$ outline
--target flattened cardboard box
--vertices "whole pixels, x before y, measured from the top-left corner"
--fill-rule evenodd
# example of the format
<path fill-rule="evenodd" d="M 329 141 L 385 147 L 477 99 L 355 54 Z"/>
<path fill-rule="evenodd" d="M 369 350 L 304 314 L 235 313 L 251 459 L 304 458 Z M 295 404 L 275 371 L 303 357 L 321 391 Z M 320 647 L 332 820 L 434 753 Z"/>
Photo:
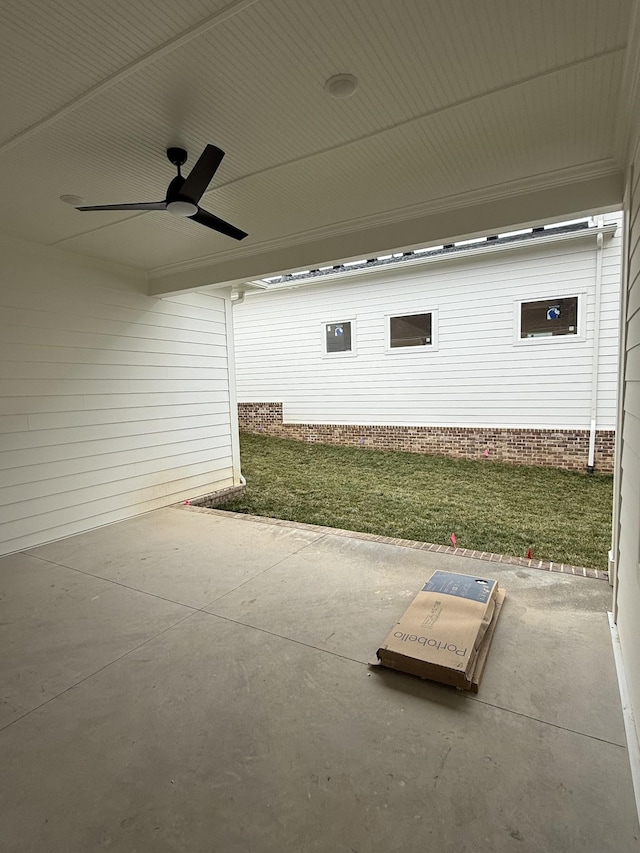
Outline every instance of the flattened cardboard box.
<path fill-rule="evenodd" d="M 442 571 L 436 571 L 423 587 L 377 651 L 377 659 L 373 663 L 476 692 L 483 672 L 497 620 L 505 595 L 496 580 Z"/>

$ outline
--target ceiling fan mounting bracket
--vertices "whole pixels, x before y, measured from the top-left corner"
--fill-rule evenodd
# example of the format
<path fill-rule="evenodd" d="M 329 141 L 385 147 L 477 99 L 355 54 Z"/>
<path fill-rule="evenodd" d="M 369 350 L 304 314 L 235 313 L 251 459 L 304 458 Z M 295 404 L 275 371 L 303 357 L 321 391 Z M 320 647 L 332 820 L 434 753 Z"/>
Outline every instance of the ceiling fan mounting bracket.
<path fill-rule="evenodd" d="M 175 166 L 179 168 L 186 162 L 187 158 L 187 152 L 185 149 L 178 147 L 171 147 L 167 149 L 167 156 L 170 162 Z"/>

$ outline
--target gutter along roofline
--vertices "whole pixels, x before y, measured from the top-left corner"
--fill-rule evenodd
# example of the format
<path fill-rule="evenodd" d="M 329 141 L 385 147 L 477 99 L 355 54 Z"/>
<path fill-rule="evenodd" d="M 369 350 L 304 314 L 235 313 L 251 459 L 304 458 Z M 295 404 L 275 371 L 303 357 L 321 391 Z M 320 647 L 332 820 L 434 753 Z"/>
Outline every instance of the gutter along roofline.
<path fill-rule="evenodd" d="M 600 234 L 604 237 L 612 237 L 617 229 L 617 222 L 601 226 L 563 229 L 557 233 L 549 233 L 551 229 L 537 233 L 495 239 L 485 239 L 480 243 L 458 245 L 454 244 L 448 249 L 436 247 L 431 255 L 426 251 L 407 253 L 404 257 L 379 263 L 363 262 L 363 266 L 342 268 L 331 272 L 304 275 L 286 274 L 284 281 L 267 284 L 262 280 L 245 282 L 250 289 L 246 295 L 252 295 L 257 291 L 264 292 L 312 286 L 320 283 L 350 280 L 367 275 L 391 272 L 395 273 L 405 268 L 420 268 L 431 264 L 446 262 L 456 259 L 463 259 L 532 247 L 594 237 Z"/>

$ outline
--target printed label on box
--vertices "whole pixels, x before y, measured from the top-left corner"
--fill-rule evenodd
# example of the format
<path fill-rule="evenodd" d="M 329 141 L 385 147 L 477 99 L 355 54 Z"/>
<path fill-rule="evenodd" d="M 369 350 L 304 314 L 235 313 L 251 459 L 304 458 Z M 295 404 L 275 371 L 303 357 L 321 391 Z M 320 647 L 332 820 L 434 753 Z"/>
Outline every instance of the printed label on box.
<path fill-rule="evenodd" d="M 482 603 L 487 603 L 497 582 L 498 581 L 473 577 L 437 570 L 423 588 L 422 592 L 432 592 L 450 595 Z"/>

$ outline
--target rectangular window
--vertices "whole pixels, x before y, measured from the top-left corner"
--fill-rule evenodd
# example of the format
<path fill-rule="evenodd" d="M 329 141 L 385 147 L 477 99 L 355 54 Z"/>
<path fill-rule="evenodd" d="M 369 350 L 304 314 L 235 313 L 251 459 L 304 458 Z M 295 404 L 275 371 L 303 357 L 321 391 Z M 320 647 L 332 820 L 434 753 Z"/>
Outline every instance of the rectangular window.
<path fill-rule="evenodd" d="M 433 342 L 432 331 L 432 313 L 422 313 L 420 314 L 406 315 L 390 317 L 389 338 L 389 348 L 416 347 L 430 346 Z"/>
<path fill-rule="evenodd" d="M 520 310 L 520 338 L 552 337 L 566 335 L 578 335 L 578 296 L 555 299 L 541 300 L 521 303 Z"/>
<path fill-rule="evenodd" d="M 329 323 L 325 324 L 325 350 L 327 354 L 348 352 L 352 352 L 352 325 L 350 320 L 338 323 Z"/>

